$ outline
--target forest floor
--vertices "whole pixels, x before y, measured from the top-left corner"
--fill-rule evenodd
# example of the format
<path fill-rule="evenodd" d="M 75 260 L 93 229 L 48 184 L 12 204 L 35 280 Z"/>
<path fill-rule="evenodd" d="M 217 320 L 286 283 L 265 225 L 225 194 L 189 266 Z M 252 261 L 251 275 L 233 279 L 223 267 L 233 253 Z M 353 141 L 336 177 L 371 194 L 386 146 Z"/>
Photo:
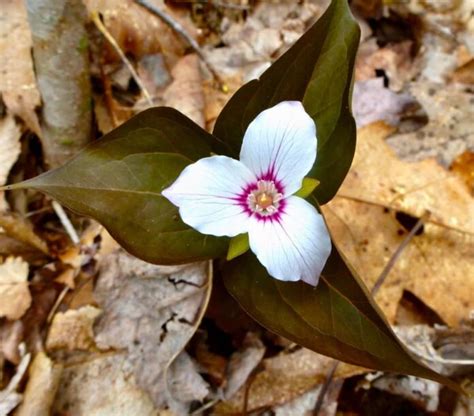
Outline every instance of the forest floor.
<path fill-rule="evenodd" d="M 208 268 L 202 264 L 167 267 L 148 264 L 125 253 L 99 224 L 65 210 L 47 197 L 34 191 L 0 192 L 0 415 L 133 416 L 205 414 L 325 415 L 474 415 L 474 400 L 461 397 L 431 381 L 341 365 L 327 382 L 335 362 L 270 333 L 251 320 L 228 295 L 218 278 L 211 287 Z M 355 69 L 353 109 L 358 128 L 358 141 L 354 164 L 337 196 L 323 208 L 335 240 L 370 288 L 389 261 L 396 260 L 375 299 L 407 347 L 436 370 L 473 386 L 474 374 L 474 3 L 470 0 L 351 1 L 351 7 L 363 31 Z M 147 107 L 162 105 L 175 107 L 209 131 L 232 92 L 267 69 L 326 10 L 329 0 L 269 0 L 149 1 L 172 18 L 174 28 L 134 0 L 84 0 L 88 15 L 86 44 L 92 90 L 93 139 L 97 139 Z M 31 52 L 32 38 L 23 0 L 3 0 L 0 23 L 0 185 L 16 182 L 43 172 L 54 150 L 43 140 L 41 98 Z M 185 336 L 189 338 L 185 350 L 175 351 Z M 415 236 L 409 235 L 416 223 L 419 229 Z M 403 242 L 409 244 L 394 258 Z M 64 103 L 64 118 L 71 109 Z"/>

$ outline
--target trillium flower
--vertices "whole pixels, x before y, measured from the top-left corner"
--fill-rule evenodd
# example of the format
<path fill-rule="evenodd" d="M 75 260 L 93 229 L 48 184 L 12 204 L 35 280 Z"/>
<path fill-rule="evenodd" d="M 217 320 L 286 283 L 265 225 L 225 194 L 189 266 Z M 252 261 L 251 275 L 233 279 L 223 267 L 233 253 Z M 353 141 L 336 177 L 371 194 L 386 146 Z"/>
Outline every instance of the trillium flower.
<path fill-rule="evenodd" d="M 314 206 L 294 194 L 301 188 L 305 175 L 310 171 L 316 159 L 317 140 L 315 124 L 298 101 L 285 101 L 260 113 L 247 128 L 243 140 L 239 161 L 226 156 L 213 156 L 202 159 L 186 167 L 173 184 L 161 193 L 178 207 L 183 222 L 204 234 L 233 237 L 248 232 L 250 248 L 272 277 L 285 281 L 304 281 L 315 286 L 331 250 L 331 241 L 323 219 Z"/>

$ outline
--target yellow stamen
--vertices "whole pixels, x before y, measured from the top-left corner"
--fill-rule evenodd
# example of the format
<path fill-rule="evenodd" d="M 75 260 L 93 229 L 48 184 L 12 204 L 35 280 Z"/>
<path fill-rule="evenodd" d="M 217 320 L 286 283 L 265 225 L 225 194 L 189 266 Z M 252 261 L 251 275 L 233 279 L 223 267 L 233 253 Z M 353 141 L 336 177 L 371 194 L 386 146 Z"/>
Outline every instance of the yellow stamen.
<path fill-rule="evenodd" d="M 260 208 L 265 209 L 272 205 L 273 204 L 273 200 L 272 196 L 271 196 L 264 192 L 264 193 L 259 194 L 256 198 L 256 202 Z"/>

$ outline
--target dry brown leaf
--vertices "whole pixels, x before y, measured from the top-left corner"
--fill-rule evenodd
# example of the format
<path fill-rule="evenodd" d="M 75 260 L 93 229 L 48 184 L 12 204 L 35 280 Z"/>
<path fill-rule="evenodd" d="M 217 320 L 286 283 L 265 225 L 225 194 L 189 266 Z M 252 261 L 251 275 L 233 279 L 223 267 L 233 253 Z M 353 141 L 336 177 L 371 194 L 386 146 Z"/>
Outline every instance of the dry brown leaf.
<path fill-rule="evenodd" d="M 453 172 L 460 176 L 466 184 L 470 190 L 472 195 L 474 196 L 474 151 L 465 151 L 456 158 L 453 162 L 450 168 Z"/>
<path fill-rule="evenodd" d="M 319 385 L 311 390 L 283 405 L 276 406 L 272 409 L 275 415 L 276 416 L 308 416 L 313 415 L 317 400 L 321 392 L 322 385 Z M 344 382 L 343 378 L 338 380 L 332 381 L 327 392 L 325 394 L 323 403 L 318 413 L 318 416 L 335 416 L 337 411 L 339 394 Z"/>
<path fill-rule="evenodd" d="M 417 403 L 421 407 L 430 412 L 434 412 L 438 409 L 439 401 L 439 395 L 441 388 L 440 384 L 430 380 L 418 378 L 411 376 L 401 377 L 398 375 L 385 374 L 372 382 L 371 387 L 388 392 L 395 396 L 400 396 Z"/>
<path fill-rule="evenodd" d="M 15 364 L 19 364 L 21 359 L 19 346 L 23 339 L 24 331 L 24 325 L 21 320 L 17 320 L 12 322 L 4 322 L 0 327 L 0 356 L 3 355 L 5 359 Z"/>
<path fill-rule="evenodd" d="M 409 290 L 440 315 L 448 324 L 455 325 L 474 308 L 473 294 L 474 290 L 474 223 L 472 215 L 474 211 L 474 200 L 465 185 L 456 175 L 446 170 L 434 160 L 411 163 L 399 160 L 383 140 L 392 130 L 381 122 L 361 129 L 358 135 L 358 143 L 354 163 L 336 198 L 323 208 L 335 241 L 370 288 L 406 235 L 406 231 L 390 210 L 403 212 L 417 218 L 429 213 L 428 221 L 421 236 L 416 236 L 397 262 L 379 292 L 376 298 L 390 320 L 394 319 L 397 306 L 404 290 Z"/>
<path fill-rule="evenodd" d="M 129 365 L 124 354 L 103 354 L 87 361 L 66 366 L 62 373 L 58 391 L 53 406 L 54 414 L 66 414 L 70 416 L 116 416 L 120 415 L 133 416 L 156 416 L 157 412 L 149 396 L 136 385 L 133 374 L 128 374 L 123 370 Z"/>
<path fill-rule="evenodd" d="M 451 76 L 451 81 L 459 83 L 473 85 L 474 83 L 474 59 L 471 60 L 455 70 Z"/>
<path fill-rule="evenodd" d="M 20 154 L 21 148 L 20 139 L 21 135 L 21 131 L 12 115 L 8 114 L 0 121 L 0 186 L 5 184 L 10 170 Z M 4 192 L 0 191 L 0 212 L 7 210 L 7 204 L 4 198 Z"/>
<path fill-rule="evenodd" d="M 405 108 L 414 103 L 414 99 L 409 94 L 401 93 L 396 93 L 385 87 L 383 78 L 379 77 L 362 81 L 358 81 L 354 84 L 353 97 L 353 105 L 354 117 L 359 128 L 376 121 L 384 121 L 393 126 L 398 125 L 401 116 Z"/>
<path fill-rule="evenodd" d="M 29 379 L 24 394 L 23 401 L 15 413 L 15 416 L 49 416 L 51 413 L 51 408 L 61 379 L 62 366 L 53 362 L 46 354 L 40 351 L 35 357 L 31 364 L 29 371 Z"/>
<path fill-rule="evenodd" d="M 226 400 L 229 400 L 247 381 L 252 372 L 260 363 L 265 353 L 265 347 L 259 338 L 254 333 L 250 333 L 246 336 L 242 350 L 236 352 L 232 355 L 228 364 L 227 373 L 227 382 L 223 393 Z"/>
<path fill-rule="evenodd" d="M 163 54 L 157 53 L 158 54 L 146 55 L 137 63 L 137 72 L 145 87 L 153 98 L 157 98 L 157 96 L 172 80 L 171 76 L 166 65 Z"/>
<path fill-rule="evenodd" d="M 0 231 L 0 255 L 4 257 L 13 256 L 17 257 L 21 257 L 31 264 L 44 264 L 47 259 L 44 253 L 41 252 L 29 245 L 21 242 L 16 239 L 9 236 L 4 232 Z"/>
<path fill-rule="evenodd" d="M 392 135 L 387 141 L 396 149 L 398 155 L 407 160 L 413 161 L 425 159 L 429 157 L 436 157 L 444 166 L 449 166 L 454 158 L 467 149 L 474 149 L 474 132 L 473 128 L 474 110 L 474 95 L 454 86 L 447 87 L 443 84 L 420 82 L 411 83 L 410 92 L 422 106 L 428 115 L 429 123 L 417 131 L 405 134 Z"/>
<path fill-rule="evenodd" d="M 45 254 L 49 253 L 48 247 L 45 241 L 40 238 L 34 231 L 32 223 L 28 219 L 13 212 L 0 212 L 0 226 L 6 235 L 35 248 Z"/>
<path fill-rule="evenodd" d="M 284 404 L 305 393 L 325 380 L 334 360 L 303 348 L 291 353 L 282 353 L 275 357 L 263 360 L 264 370 L 256 375 L 250 387 L 248 395 L 248 412 L 255 410 Z M 241 414 L 243 406 L 245 386 L 228 401 L 219 403 L 215 409 L 217 414 Z M 363 369 L 345 364 L 340 364 L 335 375 L 335 380 L 349 377 L 364 372 Z"/>
<path fill-rule="evenodd" d="M 185 56 L 179 60 L 173 68 L 171 72 L 174 81 L 167 87 L 163 94 L 164 104 L 180 111 L 191 119 L 200 126 L 204 128 L 204 99 L 201 75 L 200 70 L 200 62 L 198 56 L 194 54 L 190 54 Z"/>
<path fill-rule="evenodd" d="M 384 70 L 390 82 L 390 88 L 394 91 L 401 91 L 407 82 L 411 80 L 416 75 L 420 68 L 418 61 L 414 61 L 411 55 L 412 41 L 406 41 L 388 45 L 380 49 L 376 42 L 375 38 L 371 38 L 360 47 L 356 60 L 355 73 L 356 80 L 359 81 L 370 79 L 376 77 L 376 70 Z"/>
<path fill-rule="evenodd" d="M 140 387 L 147 391 L 157 407 L 162 407 L 174 397 L 168 398 L 165 382 L 166 369 L 182 350 L 195 331 L 207 304 L 211 287 L 209 263 L 200 263 L 178 266 L 155 266 L 137 259 L 123 252 L 115 252 L 102 259 L 101 273 L 96 285 L 95 296 L 103 312 L 96 325 L 96 342 L 98 347 L 105 349 L 111 348 L 128 350 L 126 360 Z M 194 399 L 202 400 L 203 383 L 201 378 L 201 384 L 194 382 Z M 174 372 L 173 378 L 177 377 L 175 365 L 181 365 L 176 361 L 170 368 L 169 375 Z M 185 397 L 180 394 L 173 399 L 177 401 Z M 193 379 L 200 378 L 196 371 Z M 168 380 L 168 387 L 173 383 Z"/>
<path fill-rule="evenodd" d="M 328 2 L 324 1 L 317 5 L 310 2 L 301 3 L 285 1 L 287 2 L 260 2 L 246 19 L 244 23 L 237 23 L 229 26 L 222 36 L 223 46 L 205 51 L 207 58 L 223 77 L 229 77 L 241 75 L 246 81 L 257 77 L 261 74 L 262 64 L 269 65 L 272 60 L 297 40 L 303 34 L 308 23 L 320 16 Z M 255 71 L 260 67 L 260 73 Z"/>
<path fill-rule="evenodd" d="M 0 264 L 0 317 L 5 317 L 11 320 L 16 320 L 23 316 L 26 311 L 30 306 L 32 300 L 27 281 L 29 268 L 27 263 L 20 258 L 9 257 L 3 264 Z"/>
<path fill-rule="evenodd" d="M 89 13 L 99 12 L 107 29 L 125 54 L 131 55 L 138 59 L 145 55 L 162 52 L 168 60 L 170 64 L 174 64 L 179 57 L 183 54 L 186 46 L 173 30 L 160 19 L 142 7 L 132 0 L 84 0 Z M 119 61 L 120 59 L 116 53 L 110 46 L 106 44 L 109 60 Z M 177 16 L 173 16 L 183 25 L 190 34 L 194 35 L 191 24 Z M 162 0 L 157 0 L 152 3 L 167 13 L 172 13 Z"/>
<path fill-rule="evenodd" d="M 211 81 L 206 81 L 204 84 L 205 108 L 205 117 L 206 127 L 208 131 L 212 131 L 217 118 L 224 106 L 236 91 L 241 87 L 243 82 L 241 76 L 238 75 L 233 77 L 225 77 L 223 80 L 227 88 L 225 92 L 215 87 L 215 83 Z"/>
<path fill-rule="evenodd" d="M 2 12 L 0 16 L 0 54 L 2 58 L 0 62 L 0 91 L 7 107 L 11 112 L 24 120 L 29 129 L 39 136 L 41 132 L 35 110 L 40 104 L 40 95 L 36 85 L 31 52 L 31 38 L 24 1 L 20 0 L 7 0 L 2 2 Z"/>
<path fill-rule="evenodd" d="M 50 327 L 46 342 L 46 348 L 50 351 L 52 350 L 63 349 L 71 351 L 76 350 L 89 350 L 93 348 L 95 344 L 94 338 L 93 327 L 94 321 L 101 313 L 100 309 L 90 306 L 84 306 L 77 310 L 69 310 L 63 313 L 59 312 L 54 317 Z"/>

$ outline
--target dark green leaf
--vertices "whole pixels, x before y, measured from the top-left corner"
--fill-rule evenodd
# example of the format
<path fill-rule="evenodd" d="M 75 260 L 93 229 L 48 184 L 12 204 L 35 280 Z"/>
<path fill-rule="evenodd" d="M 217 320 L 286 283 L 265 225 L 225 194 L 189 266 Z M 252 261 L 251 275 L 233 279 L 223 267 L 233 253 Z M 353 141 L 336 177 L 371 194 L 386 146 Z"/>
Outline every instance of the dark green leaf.
<path fill-rule="evenodd" d="M 201 158 L 209 156 L 214 138 L 176 110 L 162 107 L 144 111 L 87 148 L 65 165 L 14 187 L 19 188 L 29 187 L 43 191 L 77 213 L 94 218 L 104 225 L 118 242 L 131 253 L 149 262 L 162 264 L 190 262 L 225 255 L 229 239 L 202 235 L 180 221 L 177 208 L 161 195 L 161 191 L 173 182 L 185 166 Z"/>
<path fill-rule="evenodd" d="M 242 87 L 230 100 L 217 119 L 214 132 L 225 144 L 221 143 L 214 148 L 218 151 L 236 158 L 239 153 L 243 136 L 248 125 L 261 111 L 285 100 L 297 100 L 302 101 L 306 110 L 315 121 L 318 133 L 318 155 L 316 163 L 310 175 L 322 183 L 314 190 L 320 204 L 324 204 L 333 197 L 349 169 L 355 149 L 355 124 L 350 111 L 351 87 L 354 62 L 360 35 L 359 27 L 352 17 L 346 0 L 333 0 L 326 12 L 306 33 L 257 80 L 252 81 Z"/>
<path fill-rule="evenodd" d="M 433 380 L 446 385 L 459 392 L 459 386 L 447 378 L 429 369 L 412 357 L 397 339 L 361 282 L 347 266 L 335 246 L 320 279 L 318 286 L 314 288 L 302 282 L 281 282 L 269 276 L 251 251 L 222 266 L 225 286 L 247 313 L 262 325 L 272 331 L 316 352 L 353 364 L 382 371 L 409 374 Z"/>

